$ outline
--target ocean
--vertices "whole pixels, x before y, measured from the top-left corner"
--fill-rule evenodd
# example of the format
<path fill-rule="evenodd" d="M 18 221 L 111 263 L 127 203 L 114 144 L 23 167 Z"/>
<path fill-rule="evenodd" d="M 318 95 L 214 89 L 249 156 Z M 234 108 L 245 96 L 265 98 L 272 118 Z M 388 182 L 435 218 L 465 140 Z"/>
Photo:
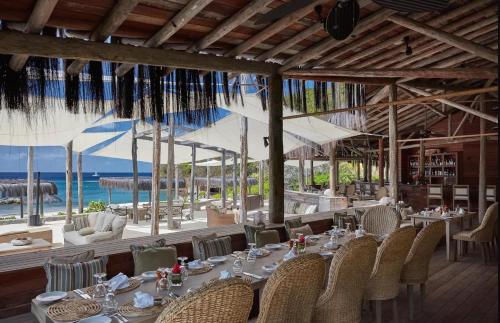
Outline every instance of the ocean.
<path fill-rule="evenodd" d="M 99 177 L 127 177 L 131 177 L 133 173 L 99 173 L 97 178 L 93 173 L 83 173 L 83 184 L 84 206 L 85 208 L 90 201 L 104 201 L 107 205 L 108 201 L 108 190 L 99 186 Z M 53 182 L 57 185 L 58 192 L 57 196 L 62 200 L 60 202 L 48 203 L 43 204 L 45 213 L 63 211 L 65 210 L 66 196 L 65 191 L 66 187 L 65 178 L 65 173 L 42 172 L 40 175 L 41 180 Z M 112 191 L 112 198 L 111 202 L 114 204 L 123 203 L 132 203 L 132 192 L 128 191 L 116 189 Z M 17 204 L 10 204 L 8 205 L 0 205 L 0 216 L 13 215 L 20 215 L 20 206 Z M 0 179 L 27 179 L 26 172 L 0 172 Z M 72 199 L 74 208 L 78 208 L 77 176 L 75 172 L 73 175 L 73 194 Z M 145 202 L 149 201 L 149 193 L 142 190 L 139 194 L 139 202 Z M 162 201 L 166 199 L 166 195 L 163 190 L 160 197 Z M 140 173 L 139 176 L 151 176 L 151 173 Z M 35 182 L 36 180 L 36 172 L 35 174 Z"/>

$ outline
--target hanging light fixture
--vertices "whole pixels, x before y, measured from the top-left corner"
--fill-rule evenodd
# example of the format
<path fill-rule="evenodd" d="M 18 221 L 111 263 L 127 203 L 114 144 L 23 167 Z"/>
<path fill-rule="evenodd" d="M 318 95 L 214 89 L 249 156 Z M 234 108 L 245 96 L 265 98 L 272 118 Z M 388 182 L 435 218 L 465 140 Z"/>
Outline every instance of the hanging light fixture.
<path fill-rule="evenodd" d="M 406 47 L 405 52 L 406 55 L 408 56 L 412 55 L 412 48 L 409 43 L 410 42 L 410 38 L 409 36 L 405 36 L 404 38 L 404 42 Z"/>

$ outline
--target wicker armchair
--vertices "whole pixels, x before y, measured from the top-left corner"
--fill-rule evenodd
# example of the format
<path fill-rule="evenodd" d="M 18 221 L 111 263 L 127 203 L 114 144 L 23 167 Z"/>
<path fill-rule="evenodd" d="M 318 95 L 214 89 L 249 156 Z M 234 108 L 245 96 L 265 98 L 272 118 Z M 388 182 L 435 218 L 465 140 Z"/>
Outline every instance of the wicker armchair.
<path fill-rule="evenodd" d="M 375 195 L 375 199 L 378 200 L 383 199 L 381 198 L 385 197 L 389 196 L 389 192 L 387 188 L 385 187 L 381 187 L 376 191 Z"/>
<path fill-rule="evenodd" d="M 420 231 L 417 235 L 409 252 L 402 270 L 400 282 L 407 285 L 410 319 L 414 318 L 413 286 L 418 285 L 420 286 L 420 292 L 422 307 L 425 294 L 425 284 L 428 278 L 430 260 L 439 241 L 445 234 L 445 225 L 444 221 L 438 221 L 429 224 Z"/>
<path fill-rule="evenodd" d="M 376 256 L 377 250 L 377 244 L 375 240 L 369 236 L 365 236 L 350 241 L 340 248 L 335 254 L 330 267 L 327 287 L 325 291 L 319 298 L 314 311 L 312 322 L 350 323 L 361 322 L 361 317 L 362 303 L 366 285 L 370 277 Z"/>
<path fill-rule="evenodd" d="M 260 312 L 257 321 L 259 323 L 295 323 L 310 322 L 312 317 L 314 307 L 321 291 L 323 285 L 325 269 L 325 263 L 322 257 L 317 254 L 308 254 L 287 261 L 278 268 L 271 276 L 265 286 L 262 295 L 260 306 Z"/>
<path fill-rule="evenodd" d="M 373 234 L 380 235 L 389 234 L 393 232 L 400 227 L 400 217 L 395 209 L 391 207 L 385 206 L 375 206 L 367 209 L 367 210 L 363 215 L 361 219 L 361 223 L 366 231 Z"/>
<path fill-rule="evenodd" d="M 246 323 L 252 306 L 253 298 L 253 291 L 250 283 L 244 281 L 238 278 L 230 278 L 228 279 L 212 281 L 195 292 L 187 294 L 175 300 L 167 307 L 163 311 L 157 319 L 155 323 L 168 323 L 172 322 L 181 323 L 205 323 L 236 322 Z"/>
<path fill-rule="evenodd" d="M 365 300 L 375 301 L 376 323 L 382 323 L 382 317 L 381 302 L 385 300 L 393 300 L 393 321 L 398 323 L 398 314 L 397 297 L 399 293 L 399 284 L 401 273 L 403 266 L 416 234 L 415 229 L 411 226 L 398 229 L 389 235 L 378 249 L 374 267 L 365 293 Z"/>
<path fill-rule="evenodd" d="M 497 222 L 498 212 L 498 203 L 495 203 L 489 206 L 481 223 L 477 228 L 471 231 L 462 231 L 457 233 L 453 235 L 453 240 L 455 241 L 454 256 L 455 261 L 457 257 L 457 249 L 463 250 L 462 243 L 475 242 L 480 243 L 481 245 L 482 256 L 485 263 L 487 263 L 488 258 L 490 251 L 490 247 L 489 243 L 493 241 L 495 235 L 495 231 Z"/>

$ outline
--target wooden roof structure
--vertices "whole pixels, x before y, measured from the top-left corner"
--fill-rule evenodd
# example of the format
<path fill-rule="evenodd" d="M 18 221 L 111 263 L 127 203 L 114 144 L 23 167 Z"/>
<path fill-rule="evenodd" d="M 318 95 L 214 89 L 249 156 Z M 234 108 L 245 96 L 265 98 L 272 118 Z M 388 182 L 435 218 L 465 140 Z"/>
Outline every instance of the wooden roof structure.
<path fill-rule="evenodd" d="M 134 62 L 162 65 L 160 57 L 175 67 L 198 68 L 210 67 L 233 72 L 250 72 L 267 75 L 277 72 L 291 78 L 364 83 L 368 85 L 368 104 L 384 103 L 389 93 L 388 85 L 397 82 L 397 99 L 410 99 L 447 92 L 495 85 L 498 59 L 498 23 L 496 2 L 491 0 L 451 0 L 448 9 L 440 13 L 425 13 L 403 14 L 381 7 L 370 0 L 357 0 L 361 8 L 360 20 L 352 35 L 343 41 L 334 40 L 324 30 L 314 7 L 322 4 L 323 17 L 332 7 L 334 0 L 312 0 L 309 5 L 272 23 L 256 25 L 255 21 L 262 15 L 290 0 L 90 0 L 86 1 L 66 0 L 0 0 L 0 19 L 10 29 L 25 31 L 24 35 L 1 31 L 0 53 L 22 53 L 13 56 L 9 66 L 21 69 L 29 53 L 45 56 L 54 56 L 57 51 L 61 58 L 78 58 L 66 69 L 70 73 L 79 73 L 89 58 L 123 62 L 117 69 L 118 76 L 129 70 Z M 441 120 L 451 111 L 461 110 L 494 121 L 496 117 L 477 110 L 479 94 L 474 94 L 398 106 L 398 133 Z M 49 42 L 43 36 L 29 37 L 28 33 L 38 33 L 45 27 L 55 27 L 66 31 L 66 36 L 90 40 L 88 50 L 78 52 L 78 46 L 88 45 L 81 42 Z M 368 132 L 388 134 L 388 112 L 383 106 L 368 110 Z M 135 45 L 139 48 L 161 48 L 164 52 L 129 50 L 127 59 L 123 57 L 121 47 L 116 52 L 97 46 L 110 36 L 121 38 L 121 44 Z M 404 37 L 409 37 L 412 54 L 406 55 Z M 246 58 L 245 64 L 226 58 Z M 184 63 L 182 56 L 175 53 L 191 55 Z M 414 107 L 418 104 L 425 107 L 425 113 Z M 208 59 L 195 53 L 215 55 Z"/>

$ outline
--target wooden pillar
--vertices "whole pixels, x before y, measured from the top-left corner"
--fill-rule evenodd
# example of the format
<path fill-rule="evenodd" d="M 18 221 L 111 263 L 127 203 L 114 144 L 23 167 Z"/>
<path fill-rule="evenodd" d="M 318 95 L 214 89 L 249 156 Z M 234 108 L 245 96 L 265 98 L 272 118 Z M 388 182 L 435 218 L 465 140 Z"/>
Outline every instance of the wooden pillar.
<path fill-rule="evenodd" d="M 72 221 L 72 207 L 73 209 L 72 202 L 72 149 L 73 143 L 71 140 L 66 146 L 66 202 L 66 215 L 65 220 L 66 224 L 70 224 Z"/>
<path fill-rule="evenodd" d="M 227 193 L 227 189 L 226 191 L 227 186 L 226 179 L 226 153 L 225 149 L 222 150 L 221 159 L 221 196 L 222 208 L 226 208 Z"/>
<path fill-rule="evenodd" d="M 390 181 L 389 174 L 389 158 L 388 154 L 386 154 L 384 155 L 385 161 L 385 174 L 384 179 L 387 183 L 388 182 Z"/>
<path fill-rule="evenodd" d="M 33 164 L 34 154 L 34 147 L 29 145 L 28 149 L 27 170 L 27 211 L 28 219 L 32 219 L 31 218 L 33 214 L 33 208 L 34 186 Z"/>
<path fill-rule="evenodd" d="M 240 223 L 246 223 L 247 217 L 247 208 L 248 186 L 248 144 L 248 121 L 246 117 L 242 116 L 240 118 L 240 183 L 240 208 L 239 212 L 240 218 Z"/>
<path fill-rule="evenodd" d="M 397 138 L 398 134 L 397 125 L 397 106 L 390 103 L 389 108 L 389 117 L 388 121 L 389 125 L 389 162 L 390 168 L 389 172 L 390 182 L 389 194 L 396 202 L 398 199 L 398 147 Z M 397 90 L 396 85 L 390 85 L 389 98 L 389 102 L 397 101 Z"/>
<path fill-rule="evenodd" d="M 36 210 L 34 215 L 30 217 L 29 221 L 29 225 L 33 225 L 38 226 L 42 224 L 41 222 L 40 215 L 40 198 L 41 194 L 40 189 L 40 172 L 37 173 L 36 186 Z"/>
<path fill-rule="evenodd" d="M 265 161 L 263 160 L 262 159 L 259 163 L 259 171 L 258 175 L 259 187 L 259 194 L 261 197 L 261 205 L 259 206 L 263 206 L 265 196 L 264 183 L 264 178 L 265 178 L 264 174 L 265 170 Z"/>
<path fill-rule="evenodd" d="M 178 200 L 179 198 L 179 169 L 178 165 L 175 165 L 175 199 Z"/>
<path fill-rule="evenodd" d="M 421 140 L 419 146 L 419 173 L 418 171 L 419 176 L 425 176 L 425 149 L 424 142 L 425 141 Z"/>
<path fill-rule="evenodd" d="M 159 234 L 160 212 L 160 175 L 161 153 L 161 123 L 155 119 L 153 122 L 153 147 L 152 170 L 152 187 L 151 218 L 151 235 L 154 236 Z"/>
<path fill-rule="evenodd" d="M 486 136 L 480 136 L 479 169 L 479 174 L 478 197 L 478 207 L 479 221 L 481 222 L 484 216 L 486 209 L 486 140 L 487 140 Z M 480 110 L 483 114 L 486 110 L 485 101 L 485 94 L 480 94 Z M 486 121 L 484 118 L 480 118 L 480 133 L 483 134 L 486 132 Z"/>
<path fill-rule="evenodd" d="M 315 185 L 314 176 L 314 160 L 311 156 L 310 165 L 310 185 L 313 186 Z"/>
<path fill-rule="evenodd" d="M 193 219 L 194 217 L 194 212 L 195 194 L 194 189 L 195 191 L 195 177 L 196 157 L 196 146 L 194 143 L 192 146 L 192 161 L 190 179 L 190 212 L 189 219 Z"/>
<path fill-rule="evenodd" d="M 79 152 L 77 156 L 77 176 L 78 196 L 78 214 L 82 214 L 83 212 L 84 203 L 83 190 L 83 180 L 82 159 L 82 152 Z"/>
<path fill-rule="evenodd" d="M 269 190 L 269 221 L 272 223 L 284 223 L 284 167 L 283 144 L 283 81 L 281 75 L 275 74 L 270 77 L 269 82 Z"/>
<path fill-rule="evenodd" d="M 447 116 L 447 135 L 448 137 L 452 136 L 452 115 L 450 112 Z"/>
<path fill-rule="evenodd" d="M 336 141 L 332 141 L 334 142 L 330 142 L 329 157 L 329 187 L 331 191 L 331 196 L 336 196 L 337 178 L 336 156 Z"/>
<path fill-rule="evenodd" d="M 368 182 L 368 155 L 369 154 L 365 153 L 363 155 L 363 182 Z"/>
<path fill-rule="evenodd" d="M 385 183 L 384 176 L 384 145 L 383 138 L 380 138 L 378 144 L 379 144 L 378 159 L 379 182 L 379 185 L 380 187 L 384 187 Z"/>
<path fill-rule="evenodd" d="M 361 163 L 358 159 L 358 161 L 356 161 L 356 168 L 357 180 L 359 181 L 361 178 Z"/>
<path fill-rule="evenodd" d="M 372 181 L 372 157 L 371 153 L 368 153 L 367 162 L 367 173 L 368 181 L 371 185 Z"/>
<path fill-rule="evenodd" d="M 22 219 L 24 216 L 24 207 L 23 202 L 24 204 L 23 197 L 23 193 L 21 193 L 20 198 L 20 215 Z"/>
<path fill-rule="evenodd" d="M 207 199 L 210 198 L 210 167 L 207 163 L 206 170 L 206 197 Z"/>
<path fill-rule="evenodd" d="M 237 172 L 238 158 L 236 153 L 233 153 L 233 172 L 232 176 L 233 188 L 233 195 L 232 199 L 233 204 L 233 208 L 237 208 L 238 193 L 237 184 Z"/>
<path fill-rule="evenodd" d="M 132 195 L 133 211 L 133 223 L 137 225 L 139 220 L 138 211 L 139 194 L 138 187 L 138 171 L 137 150 L 138 150 L 136 134 L 136 126 L 135 121 L 132 121 L 132 144 L 131 151 L 132 157 L 133 179 Z"/>
<path fill-rule="evenodd" d="M 298 173 L 298 180 L 299 190 L 300 192 L 304 192 L 305 191 L 305 187 L 304 168 L 304 157 L 302 156 L 300 156 L 298 162 L 299 162 Z"/>
<path fill-rule="evenodd" d="M 173 110 L 168 115 L 168 125 L 169 127 L 167 147 L 168 154 L 167 165 L 167 227 L 170 229 L 174 229 L 173 216 L 174 210 L 173 206 L 174 194 L 173 185 L 175 169 L 175 120 Z"/>

